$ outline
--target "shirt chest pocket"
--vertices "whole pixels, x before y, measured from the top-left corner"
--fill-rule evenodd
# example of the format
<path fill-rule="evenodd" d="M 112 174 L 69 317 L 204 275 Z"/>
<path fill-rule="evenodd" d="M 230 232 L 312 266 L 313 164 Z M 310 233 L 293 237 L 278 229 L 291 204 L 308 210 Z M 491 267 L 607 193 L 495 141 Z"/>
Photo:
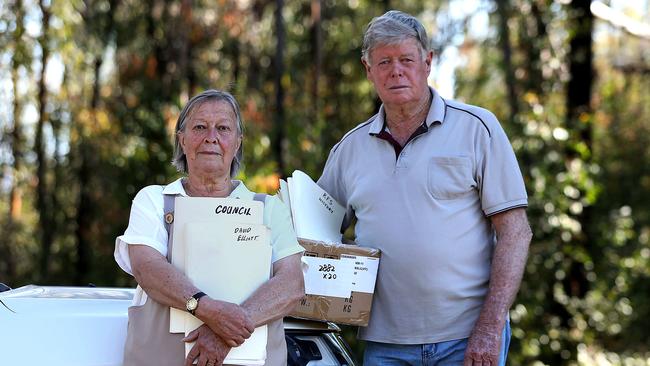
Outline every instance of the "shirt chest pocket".
<path fill-rule="evenodd" d="M 437 199 L 446 200 L 460 198 L 469 195 L 474 191 L 476 184 L 472 172 L 472 161 L 467 157 L 458 156 L 460 157 L 432 157 L 428 164 L 428 188 L 433 197 Z"/>

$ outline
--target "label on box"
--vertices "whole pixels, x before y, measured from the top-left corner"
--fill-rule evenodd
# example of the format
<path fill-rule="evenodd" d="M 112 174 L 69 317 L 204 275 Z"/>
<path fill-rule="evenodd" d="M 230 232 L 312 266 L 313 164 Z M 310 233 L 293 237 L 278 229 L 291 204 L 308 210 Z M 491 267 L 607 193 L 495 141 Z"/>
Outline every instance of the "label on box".
<path fill-rule="evenodd" d="M 346 261 L 350 263 L 349 266 L 352 267 L 352 291 L 370 293 L 374 293 L 375 285 L 379 262 L 378 258 L 363 256 L 357 256 L 345 254 L 341 254 L 341 261 Z"/>
<path fill-rule="evenodd" d="M 303 256 L 301 260 L 305 264 L 303 267 L 303 272 L 305 284 L 305 294 L 348 298 L 351 296 L 353 285 L 351 280 L 354 270 L 354 262 L 349 260 L 344 260 Z"/>

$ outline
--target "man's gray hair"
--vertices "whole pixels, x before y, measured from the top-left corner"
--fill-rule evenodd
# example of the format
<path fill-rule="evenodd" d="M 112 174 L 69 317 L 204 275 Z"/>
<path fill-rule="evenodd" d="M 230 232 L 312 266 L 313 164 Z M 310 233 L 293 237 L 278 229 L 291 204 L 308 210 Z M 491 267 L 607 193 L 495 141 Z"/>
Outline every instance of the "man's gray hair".
<path fill-rule="evenodd" d="M 188 174 L 186 156 L 180 144 L 179 136 L 179 132 L 184 132 L 187 120 L 189 120 L 196 109 L 203 104 L 209 101 L 223 101 L 229 104 L 232 108 L 237 120 L 237 130 L 238 136 L 243 136 L 243 122 L 241 117 L 241 113 L 239 105 L 233 95 L 224 91 L 209 89 L 197 95 L 190 99 L 181 112 L 178 118 L 175 129 L 175 140 L 172 164 L 179 172 Z M 234 157 L 233 161 L 230 168 L 230 175 L 232 179 L 237 175 L 241 167 L 241 163 L 243 155 L 243 138 L 240 146 Z"/>
<path fill-rule="evenodd" d="M 430 42 L 424 27 L 417 19 L 409 14 L 395 10 L 391 10 L 380 16 L 373 18 L 368 25 L 364 34 L 362 49 L 362 59 L 369 63 L 369 53 L 378 46 L 399 44 L 409 38 L 415 39 L 421 47 L 422 57 L 426 57 L 427 52 L 430 50 Z"/>

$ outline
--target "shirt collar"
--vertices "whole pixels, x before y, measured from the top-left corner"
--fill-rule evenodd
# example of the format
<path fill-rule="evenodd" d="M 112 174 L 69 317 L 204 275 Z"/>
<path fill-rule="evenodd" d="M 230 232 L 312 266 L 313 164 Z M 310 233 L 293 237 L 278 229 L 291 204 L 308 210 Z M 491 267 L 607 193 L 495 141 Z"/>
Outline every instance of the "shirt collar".
<path fill-rule="evenodd" d="M 432 97 L 432 102 L 425 120 L 427 127 L 431 127 L 432 124 L 437 122 L 443 124 L 446 112 L 446 104 L 444 100 L 434 88 L 429 87 Z M 384 129 L 385 123 L 385 116 L 384 105 L 382 104 L 376 116 L 369 129 L 369 134 L 373 135 L 377 135 Z"/>
<path fill-rule="evenodd" d="M 236 180 L 232 180 L 235 187 L 234 189 L 228 197 L 228 198 L 243 199 L 253 199 L 254 193 L 249 190 L 242 181 Z M 165 186 L 162 193 L 165 195 L 179 195 L 184 197 L 188 197 L 187 193 L 186 193 L 182 184 L 182 178 L 178 178 L 178 179 L 171 183 Z"/>

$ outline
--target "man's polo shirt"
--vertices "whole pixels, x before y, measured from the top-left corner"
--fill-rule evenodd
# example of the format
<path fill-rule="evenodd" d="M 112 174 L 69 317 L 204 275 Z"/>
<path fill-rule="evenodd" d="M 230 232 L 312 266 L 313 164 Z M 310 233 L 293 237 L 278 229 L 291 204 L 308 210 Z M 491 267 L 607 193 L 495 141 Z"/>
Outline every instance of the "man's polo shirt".
<path fill-rule="evenodd" d="M 339 201 L 347 210 L 345 226 L 356 216 L 355 237 L 358 245 L 379 248 L 382 254 L 369 325 L 358 332 L 362 339 L 380 342 L 407 344 L 431 343 L 468 337 L 478 317 L 488 286 L 495 235 L 489 216 L 514 208 L 527 206 L 527 196 L 520 170 L 508 138 L 494 115 L 485 109 L 441 98 L 432 88 L 432 103 L 425 121 L 426 128 L 408 142 L 398 154 L 390 142 L 378 136 L 384 129 L 384 110 L 382 106 L 377 114 L 347 133 L 332 149 L 318 184 Z"/>

